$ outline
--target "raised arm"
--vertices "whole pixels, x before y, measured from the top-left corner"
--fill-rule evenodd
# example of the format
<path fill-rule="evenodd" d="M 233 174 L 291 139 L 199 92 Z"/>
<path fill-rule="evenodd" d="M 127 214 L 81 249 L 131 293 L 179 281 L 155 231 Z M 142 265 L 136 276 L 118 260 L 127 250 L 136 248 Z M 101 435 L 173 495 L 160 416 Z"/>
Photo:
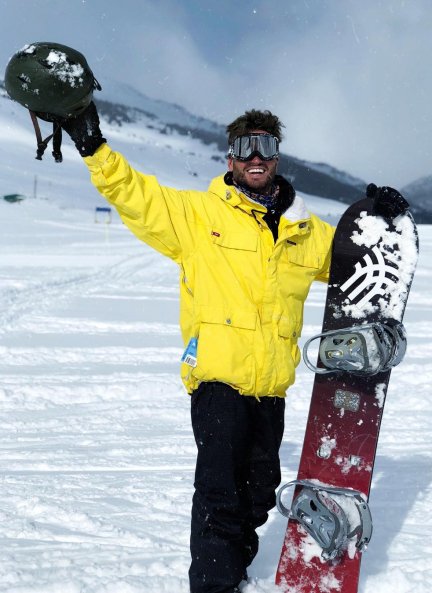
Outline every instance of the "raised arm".
<path fill-rule="evenodd" d="M 199 219 L 195 206 L 200 202 L 201 197 L 200 192 L 178 190 L 160 185 L 154 176 L 143 174 L 135 170 L 121 154 L 111 150 L 102 134 L 97 110 L 93 101 L 86 110 L 77 117 L 66 120 L 62 126 L 70 136 L 89 169 L 92 182 L 98 190 L 117 210 L 126 226 L 140 239 L 163 254 L 180 263 L 194 248 L 195 237 L 194 228 Z"/>

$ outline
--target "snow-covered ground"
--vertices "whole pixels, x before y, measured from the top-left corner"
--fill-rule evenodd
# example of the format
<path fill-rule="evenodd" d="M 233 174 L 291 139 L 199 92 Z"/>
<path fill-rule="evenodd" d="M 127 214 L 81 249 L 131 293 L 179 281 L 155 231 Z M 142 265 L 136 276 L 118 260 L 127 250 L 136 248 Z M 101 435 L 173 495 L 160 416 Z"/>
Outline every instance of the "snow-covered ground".
<path fill-rule="evenodd" d="M 0 96 L 0 169 L 3 194 L 17 192 L 31 195 L 36 174 L 38 198 L 11 205 L 0 199 L 0 593 L 188 593 L 189 523 L 195 455 L 195 445 L 190 427 L 189 402 L 178 375 L 182 347 L 178 328 L 177 267 L 135 239 L 119 221 L 94 223 L 94 206 L 106 204 L 89 185 L 87 171 L 66 139 L 62 165 L 53 163 L 48 150 L 43 163 L 34 160 L 35 141 L 27 113 Z M 371 500 L 376 531 L 363 562 L 360 593 L 430 593 L 432 587 L 431 507 L 432 503 L 432 414 L 430 406 L 432 309 L 430 289 L 432 266 L 432 227 L 420 227 L 421 257 L 406 316 L 410 344 L 405 362 L 393 372 L 384 415 Z M 146 172 L 158 174 L 162 182 L 177 187 L 205 188 L 211 176 L 223 172 L 216 151 L 184 136 L 165 136 L 142 127 L 110 126 L 104 122 L 103 129 L 112 144 Z M 301 364 L 297 381 L 287 400 L 286 431 L 281 453 L 284 482 L 295 477 L 314 376 Z M 243 593 L 275 593 L 273 582 L 286 522 L 275 510 L 261 532 L 261 550 L 250 572 L 251 580 Z M 315 285 L 307 303 L 303 341 L 320 329 L 325 286 Z M 335 220 L 345 207 L 332 201 L 307 198 L 312 211 Z"/>
<path fill-rule="evenodd" d="M 10 593 L 187 593 L 188 544 L 195 447 L 189 420 L 189 400 L 177 375 L 182 348 L 178 328 L 177 267 L 138 241 L 118 222 L 95 224 L 93 210 L 65 209 L 48 200 L 28 200 L 19 204 L 0 203 L 0 444 L 0 591 Z M 375 530 L 369 550 L 363 559 L 361 593 L 430 593 L 432 586 L 431 504 L 432 500 L 431 408 L 430 404 L 432 308 L 430 289 L 432 262 L 432 228 L 420 227 L 421 257 L 406 317 L 410 341 L 406 360 L 393 374 L 382 427 L 371 499 Z M 295 477 L 313 377 L 302 365 L 287 401 L 286 431 L 282 449 L 283 478 L 287 481 Z M 250 572 L 251 580 L 243 592 L 275 592 L 273 580 L 286 522 L 275 510 L 261 532 L 261 550 Z M 317 284 L 308 301 L 303 339 L 320 328 L 325 287 Z"/>

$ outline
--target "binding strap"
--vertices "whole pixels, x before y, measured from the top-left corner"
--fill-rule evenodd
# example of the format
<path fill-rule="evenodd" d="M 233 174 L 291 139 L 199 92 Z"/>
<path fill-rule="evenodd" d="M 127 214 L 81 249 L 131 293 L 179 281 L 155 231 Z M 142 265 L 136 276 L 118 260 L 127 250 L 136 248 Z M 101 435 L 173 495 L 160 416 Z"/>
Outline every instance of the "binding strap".
<path fill-rule="evenodd" d="M 37 143 L 37 154 L 35 158 L 42 161 L 42 157 L 51 139 L 53 140 L 53 149 L 52 154 L 56 162 L 62 162 L 61 144 L 62 140 L 62 132 L 61 125 L 57 122 L 53 122 L 53 132 L 43 140 L 36 113 L 30 110 L 29 111 L 36 135 Z"/>

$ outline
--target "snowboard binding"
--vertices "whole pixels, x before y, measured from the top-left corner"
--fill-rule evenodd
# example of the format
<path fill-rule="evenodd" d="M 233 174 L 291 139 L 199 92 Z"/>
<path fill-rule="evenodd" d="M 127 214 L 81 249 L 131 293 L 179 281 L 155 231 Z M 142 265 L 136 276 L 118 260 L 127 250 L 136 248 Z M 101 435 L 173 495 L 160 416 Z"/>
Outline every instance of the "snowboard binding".
<path fill-rule="evenodd" d="M 280 513 L 299 522 L 318 544 L 322 549 L 322 558 L 327 561 L 335 559 L 348 547 L 350 540 L 356 539 L 355 546 L 359 552 L 365 551 L 371 538 L 373 526 L 369 506 L 358 491 L 342 488 L 324 487 L 305 480 L 295 480 L 281 487 L 277 494 L 277 507 Z M 282 503 L 282 494 L 287 488 L 301 486 L 301 491 L 294 497 L 290 510 Z M 357 509 L 358 519 L 355 513 Z"/>
<path fill-rule="evenodd" d="M 315 373 L 322 374 L 341 371 L 361 375 L 372 375 L 389 370 L 401 362 L 405 354 L 407 341 L 405 329 L 402 323 L 397 322 L 391 323 L 374 323 L 350 327 L 318 334 L 307 341 L 303 350 L 303 356 L 306 366 Z M 322 366 L 313 365 L 308 354 L 311 343 L 321 338 L 318 359 Z"/>

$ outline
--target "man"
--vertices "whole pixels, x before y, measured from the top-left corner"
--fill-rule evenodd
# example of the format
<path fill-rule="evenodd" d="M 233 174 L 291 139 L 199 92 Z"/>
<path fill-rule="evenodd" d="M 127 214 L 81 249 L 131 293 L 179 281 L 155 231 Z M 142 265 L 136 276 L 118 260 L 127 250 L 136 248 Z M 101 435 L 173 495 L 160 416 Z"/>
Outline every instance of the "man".
<path fill-rule="evenodd" d="M 181 191 L 159 185 L 156 178 L 136 172 L 121 155 L 112 151 L 102 136 L 95 106 L 92 102 L 82 115 L 63 122 L 63 127 L 71 136 L 90 171 L 93 184 L 118 211 L 123 221 L 137 237 L 178 263 L 180 269 L 181 329 L 186 349 L 182 366 L 182 379 L 191 397 L 192 425 L 198 449 L 192 512 L 190 586 L 191 593 L 234 593 L 258 550 L 257 527 L 265 523 L 269 511 L 275 504 L 275 490 L 280 482 L 279 449 L 284 431 L 284 398 L 288 387 L 294 382 L 295 368 L 300 359 L 297 341 L 302 328 L 303 306 L 312 281 L 328 279 L 333 228 L 309 212 L 289 182 L 277 174 L 282 122 L 269 111 L 250 110 L 227 126 L 229 150 L 227 174 L 213 179 L 207 191 Z"/>

